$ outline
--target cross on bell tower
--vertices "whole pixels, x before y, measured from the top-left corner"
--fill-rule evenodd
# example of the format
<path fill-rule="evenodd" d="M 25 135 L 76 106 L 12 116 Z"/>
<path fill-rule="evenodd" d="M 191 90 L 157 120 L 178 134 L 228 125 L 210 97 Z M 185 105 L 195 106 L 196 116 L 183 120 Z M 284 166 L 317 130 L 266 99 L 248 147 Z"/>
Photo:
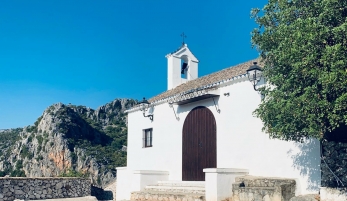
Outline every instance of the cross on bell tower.
<path fill-rule="evenodd" d="M 184 45 L 185 44 L 184 39 L 187 37 L 183 31 L 181 35 L 180 35 L 182 38 L 182 45 Z"/>

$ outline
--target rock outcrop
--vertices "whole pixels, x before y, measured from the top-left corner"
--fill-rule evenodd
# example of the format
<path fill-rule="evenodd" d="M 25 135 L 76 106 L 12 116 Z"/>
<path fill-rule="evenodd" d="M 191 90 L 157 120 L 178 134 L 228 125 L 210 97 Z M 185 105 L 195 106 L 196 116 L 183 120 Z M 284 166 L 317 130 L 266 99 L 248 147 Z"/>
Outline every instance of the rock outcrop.
<path fill-rule="evenodd" d="M 0 133 L 0 177 L 9 174 L 13 176 L 42 177 L 71 176 L 87 177 L 91 178 L 93 185 L 102 188 L 115 179 L 116 175 L 116 166 L 126 166 L 126 152 L 121 150 L 126 144 L 127 129 L 126 128 L 126 117 L 124 110 L 134 105 L 136 101 L 128 99 L 117 99 L 95 110 L 83 106 L 67 105 L 60 103 L 48 107 L 32 126 L 22 128 L 5 130 Z"/>

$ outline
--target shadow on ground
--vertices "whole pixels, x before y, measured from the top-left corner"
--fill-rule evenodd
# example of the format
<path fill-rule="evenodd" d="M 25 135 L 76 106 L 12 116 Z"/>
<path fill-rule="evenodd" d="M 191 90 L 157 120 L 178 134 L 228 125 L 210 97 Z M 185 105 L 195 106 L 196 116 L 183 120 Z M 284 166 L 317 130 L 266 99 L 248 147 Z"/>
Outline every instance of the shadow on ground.
<path fill-rule="evenodd" d="M 99 200 L 112 200 L 114 199 L 113 192 L 109 190 L 104 190 L 104 189 L 92 186 L 91 189 L 91 195 L 96 197 Z"/>

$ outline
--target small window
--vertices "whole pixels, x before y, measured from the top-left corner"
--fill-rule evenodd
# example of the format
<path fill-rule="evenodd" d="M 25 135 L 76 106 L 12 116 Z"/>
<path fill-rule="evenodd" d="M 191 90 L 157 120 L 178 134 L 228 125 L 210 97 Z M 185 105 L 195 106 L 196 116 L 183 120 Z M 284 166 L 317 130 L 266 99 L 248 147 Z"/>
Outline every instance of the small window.
<path fill-rule="evenodd" d="M 148 128 L 150 129 L 144 129 L 143 132 L 143 148 L 150 147 L 152 147 L 152 128 Z"/>

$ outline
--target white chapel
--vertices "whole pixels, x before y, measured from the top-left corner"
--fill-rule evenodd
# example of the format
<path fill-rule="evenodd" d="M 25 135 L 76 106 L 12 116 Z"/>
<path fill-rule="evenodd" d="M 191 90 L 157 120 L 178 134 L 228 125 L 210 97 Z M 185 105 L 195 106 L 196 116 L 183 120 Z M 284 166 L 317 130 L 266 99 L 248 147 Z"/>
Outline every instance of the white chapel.
<path fill-rule="evenodd" d="M 257 59 L 234 66 L 198 78 L 198 67 L 199 61 L 185 43 L 180 48 L 166 56 L 168 62 L 167 69 L 167 91 L 157 95 L 126 111 L 128 116 L 128 130 L 127 167 L 117 167 L 117 200 L 131 200 L 132 193 L 144 191 L 150 187 L 160 189 L 156 187 L 168 183 L 184 187 L 191 183 L 196 183 L 196 186 L 204 189 L 205 200 L 212 201 L 223 200 L 233 196 L 233 185 L 237 177 L 242 176 L 266 177 L 271 178 L 288 178 L 295 181 L 295 195 L 319 192 L 321 179 L 320 170 L 320 146 L 318 140 L 309 140 L 304 143 L 299 143 L 270 139 L 268 135 L 262 131 L 262 124 L 261 120 L 253 116 L 252 112 L 257 108 L 262 99 L 262 95 L 256 90 L 265 83 L 262 77 L 251 84 L 246 71 L 251 68 L 259 69 L 261 62 Z"/>

